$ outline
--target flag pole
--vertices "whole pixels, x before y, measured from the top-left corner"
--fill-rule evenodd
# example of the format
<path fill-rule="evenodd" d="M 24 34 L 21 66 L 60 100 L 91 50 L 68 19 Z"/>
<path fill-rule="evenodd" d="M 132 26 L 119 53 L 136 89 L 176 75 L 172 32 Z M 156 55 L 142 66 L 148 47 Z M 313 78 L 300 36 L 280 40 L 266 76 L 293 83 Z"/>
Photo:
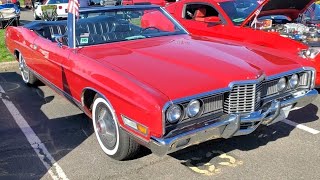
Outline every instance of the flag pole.
<path fill-rule="evenodd" d="M 68 5 L 68 16 L 67 20 L 68 36 L 68 46 L 73 49 L 77 48 L 76 47 L 76 33 L 75 31 L 76 17 L 80 16 L 79 15 L 79 5 L 78 0 L 69 0 Z"/>
<path fill-rule="evenodd" d="M 74 42 L 73 37 L 73 13 L 72 15 L 69 11 L 67 19 L 68 38 L 68 45 L 70 48 L 74 48 L 73 45 L 74 45 L 73 40 Z"/>
<path fill-rule="evenodd" d="M 72 17 L 73 21 L 72 23 L 73 27 L 73 33 L 72 31 L 73 39 L 73 48 L 76 48 L 76 39 L 75 26 L 76 20 L 75 22 L 76 17 L 74 12 L 73 15 L 73 19 Z"/>

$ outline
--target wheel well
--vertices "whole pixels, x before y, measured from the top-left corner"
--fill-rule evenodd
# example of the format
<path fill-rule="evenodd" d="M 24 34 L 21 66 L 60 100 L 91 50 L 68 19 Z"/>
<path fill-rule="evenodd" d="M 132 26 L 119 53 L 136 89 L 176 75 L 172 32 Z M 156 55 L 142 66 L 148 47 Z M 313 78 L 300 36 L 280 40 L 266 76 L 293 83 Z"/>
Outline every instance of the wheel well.
<path fill-rule="evenodd" d="M 20 52 L 18 50 L 14 50 L 14 55 L 17 61 L 19 58 Z"/>
<path fill-rule="evenodd" d="M 89 110 L 92 111 L 92 107 L 95 96 L 97 93 L 97 92 L 91 89 L 88 89 L 84 90 L 82 97 L 82 102 L 85 107 Z"/>

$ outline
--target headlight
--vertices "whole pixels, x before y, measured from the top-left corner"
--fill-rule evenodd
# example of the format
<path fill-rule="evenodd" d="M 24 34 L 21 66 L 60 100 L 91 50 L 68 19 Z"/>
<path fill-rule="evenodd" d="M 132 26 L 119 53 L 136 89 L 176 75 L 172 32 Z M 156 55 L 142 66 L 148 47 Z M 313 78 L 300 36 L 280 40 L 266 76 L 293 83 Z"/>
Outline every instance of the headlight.
<path fill-rule="evenodd" d="M 174 123 L 178 122 L 181 118 L 182 116 L 182 112 L 183 114 L 181 107 L 178 105 L 173 105 L 169 107 L 166 113 L 166 118 L 169 123 Z"/>
<path fill-rule="evenodd" d="M 316 56 L 319 54 L 319 50 L 315 48 L 308 48 L 310 49 L 300 51 L 299 54 L 300 57 L 305 58 L 309 58 L 313 59 L 317 57 Z"/>
<path fill-rule="evenodd" d="M 200 102 L 197 100 L 193 100 L 191 101 L 190 101 L 186 109 L 187 115 L 192 118 L 193 117 L 194 117 L 199 114 L 201 106 Z"/>
<path fill-rule="evenodd" d="M 292 89 L 296 88 L 298 86 L 299 82 L 299 76 L 297 74 L 293 74 L 290 78 L 289 80 L 289 84 Z"/>
<path fill-rule="evenodd" d="M 277 88 L 279 92 L 284 91 L 286 89 L 287 85 L 286 77 L 285 79 L 284 77 L 282 78 L 278 81 Z"/>

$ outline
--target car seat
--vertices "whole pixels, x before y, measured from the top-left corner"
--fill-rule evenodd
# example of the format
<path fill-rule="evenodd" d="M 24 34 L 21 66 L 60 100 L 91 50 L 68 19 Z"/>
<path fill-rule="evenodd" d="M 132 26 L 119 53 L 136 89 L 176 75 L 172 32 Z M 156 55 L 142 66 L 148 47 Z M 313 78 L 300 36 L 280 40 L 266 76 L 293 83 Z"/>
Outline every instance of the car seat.
<path fill-rule="evenodd" d="M 195 21 L 199 21 L 203 22 L 206 16 L 206 8 L 199 8 L 199 9 L 195 11 L 194 19 Z"/>

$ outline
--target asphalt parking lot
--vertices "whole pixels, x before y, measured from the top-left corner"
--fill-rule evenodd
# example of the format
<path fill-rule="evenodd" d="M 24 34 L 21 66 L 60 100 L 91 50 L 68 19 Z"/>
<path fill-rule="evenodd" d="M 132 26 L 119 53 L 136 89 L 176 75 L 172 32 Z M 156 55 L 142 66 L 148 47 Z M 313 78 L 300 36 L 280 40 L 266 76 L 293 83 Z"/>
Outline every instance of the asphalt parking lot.
<path fill-rule="evenodd" d="M 143 148 L 139 157 L 133 160 L 122 162 L 117 162 L 104 155 L 98 144 L 94 135 L 91 120 L 73 105 L 41 83 L 34 87 L 29 87 L 23 84 L 17 68 L 12 68 L 0 72 L 0 156 L 0 179 L 53 179 L 51 177 L 75 179 L 151 179 L 200 179 L 254 179 L 258 178 L 263 179 L 318 179 L 320 174 L 319 170 L 320 153 L 319 149 L 320 139 L 320 133 L 319 112 L 320 102 L 319 98 L 305 108 L 292 112 L 288 118 L 291 125 L 281 122 L 268 127 L 261 127 L 254 133 L 248 136 L 237 137 L 225 140 L 215 140 L 188 148 L 184 150 L 162 157 L 151 154 L 149 150 Z M 297 123 L 299 127 L 294 127 L 293 122 Z"/>
<path fill-rule="evenodd" d="M 319 169 L 320 153 L 319 149 L 320 139 L 320 127 L 319 116 L 320 98 L 315 99 L 313 103 L 302 109 L 291 112 L 287 120 L 275 124 L 268 127 L 262 126 L 252 134 L 225 140 L 214 140 L 162 157 L 151 154 L 149 150 L 142 149 L 139 157 L 133 160 L 121 162 L 113 160 L 106 156 L 100 148 L 93 133 L 91 121 L 78 109 L 62 97 L 58 95 L 48 87 L 40 83 L 36 86 L 31 87 L 24 85 L 20 77 L 17 67 L 1 69 L 0 64 L 0 179 L 107 179 L 215 179 L 319 179 L 320 173 Z"/>

